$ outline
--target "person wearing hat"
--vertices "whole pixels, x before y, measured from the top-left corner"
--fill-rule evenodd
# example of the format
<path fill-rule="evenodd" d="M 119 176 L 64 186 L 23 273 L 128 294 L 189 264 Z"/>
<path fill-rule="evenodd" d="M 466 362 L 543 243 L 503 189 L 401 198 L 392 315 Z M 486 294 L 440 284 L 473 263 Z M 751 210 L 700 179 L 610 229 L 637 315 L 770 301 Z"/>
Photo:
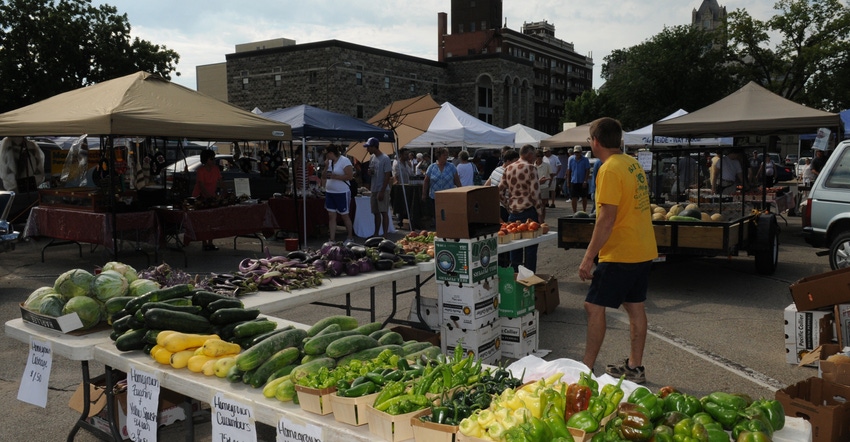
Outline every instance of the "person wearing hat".
<path fill-rule="evenodd" d="M 563 182 L 563 176 L 564 176 L 561 163 L 557 156 L 553 155 L 551 149 L 548 147 L 544 147 L 543 152 L 544 156 L 543 161 L 549 164 L 552 177 L 548 190 L 549 194 L 550 208 L 555 208 L 555 202 L 558 185 L 558 181 Z M 560 175 L 561 179 L 559 180 L 556 178 Z"/>
<path fill-rule="evenodd" d="M 567 182 L 570 183 L 570 190 L 571 202 L 573 213 L 577 212 L 578 199 L 582 198 L 582 210 L 587 212 L 587 201 L 589 178 L 591 166 L 589 160 L 582 155 L 582 146 L 576 145 L 573 149 L 573 156 L 569 159 L 567 167 Z"/>
<path fill-rule="evenodd" d="M 371 190 L 370 203 L 371 211 L 374 216 L 374 222 L 375 228 L 373 236 L 379 236 L 382 232 L 386 233 L 389 232 L 389 196 L 387 190 L 389 184 L 392 176 L 392 163 L 388 156 L 381 152 L 378 139 L 373 137 L 368 139 L 364 146 L 372 156 L 369 167 L 369 173 L 371 177 L 371 181 L 370 192 Z"/>
<path fill-rule="evenodd" d="M 815 157 L 811 162 L 810 167 L 813 181 L 819 174 L 822 170 L 825 165 L 826 159 L 827 159 L 824 151 L 819 149 L 814 149 Z"/>

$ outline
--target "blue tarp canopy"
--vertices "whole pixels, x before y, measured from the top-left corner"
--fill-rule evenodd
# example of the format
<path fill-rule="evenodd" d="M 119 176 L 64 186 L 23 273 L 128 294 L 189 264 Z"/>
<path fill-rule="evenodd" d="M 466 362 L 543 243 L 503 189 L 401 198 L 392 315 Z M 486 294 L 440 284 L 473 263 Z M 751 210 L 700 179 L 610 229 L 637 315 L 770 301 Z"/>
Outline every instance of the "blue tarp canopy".
<path fill-rule="evenodd" d="M 394 136 L 392 131 L 369 124 L 356 118 L 307 105 L 300 105 L 287 108 L 261 113 L 261 116 L 272 120 L 289 124 L 292 128 L 292 139 L 302 138 L 313 139 L 334 139 L 354 141 L 364 141 L 371 137 L 375 137 L 384 142 L 394 142 Z"/>
<path fill-rule="evenodd" d="M 842 138 L 845 139 L 850 138 L 850 109 L 839 112 L 842 123 L 844 132 Z M 800 140 L 811 140 L 815 138 L 817 134 L 806 134 L 800 136 Z"/>

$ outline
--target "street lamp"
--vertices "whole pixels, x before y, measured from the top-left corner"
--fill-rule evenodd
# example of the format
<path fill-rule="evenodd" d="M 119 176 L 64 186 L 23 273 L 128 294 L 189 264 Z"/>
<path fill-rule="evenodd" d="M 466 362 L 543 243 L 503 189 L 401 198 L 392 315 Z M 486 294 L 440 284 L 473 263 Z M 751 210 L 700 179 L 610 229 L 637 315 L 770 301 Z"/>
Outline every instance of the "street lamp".
<path fill-rule="evenodd" d="M 330 77 L 330 71 L 340 65 L 347 66 L 345 67 L 351 66 L 351 63 L 347 61 L 338 61 L 333 63 L 326 66 L 326 110 L 330 110 L 330 99 L 329 95 Z"/>

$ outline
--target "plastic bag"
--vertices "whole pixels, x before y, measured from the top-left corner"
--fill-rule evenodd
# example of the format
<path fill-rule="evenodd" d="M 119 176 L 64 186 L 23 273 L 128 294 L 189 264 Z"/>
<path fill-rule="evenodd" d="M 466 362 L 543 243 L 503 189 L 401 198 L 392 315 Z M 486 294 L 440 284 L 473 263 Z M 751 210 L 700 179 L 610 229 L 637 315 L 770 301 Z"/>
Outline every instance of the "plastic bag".
<path fill-rule="evenodd" d="M 73 187 L 86 185 L 86 180 L 85 176 L 88 168 L 88 148 L 86 140 L 88 134 L 85 134 L 74 141 L 68 152 L 60 177 L 60 182 L 64 185 Z"/>

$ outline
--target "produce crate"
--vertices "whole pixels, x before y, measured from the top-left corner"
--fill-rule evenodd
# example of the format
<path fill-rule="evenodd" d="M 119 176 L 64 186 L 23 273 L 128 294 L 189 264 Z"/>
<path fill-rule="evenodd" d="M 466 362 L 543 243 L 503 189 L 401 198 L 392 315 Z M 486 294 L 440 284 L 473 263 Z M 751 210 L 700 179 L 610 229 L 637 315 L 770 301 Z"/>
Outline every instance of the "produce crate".
<path fill-rule="evenodd" d="M 511 242 L 512 240 L 512 234 L 506 234 L 504 235 L 499 235 L 497 236 L 497 240 L 498 244 L 506 244 Z"/>
<path fill-rule="evenodd" d="M 540 236 L 540 231 L 538 230 L 534 230 L 536 231 L 525 231 L 521 232 L 521 238 L 524 239 L 531 239 L 536 238 Z"/>
<path fill-rule="evenodd" d="M 302 409 L 309 412 L 321 415 L 331 414 L 333 411 L 331 397 L 335 396 L 336 388 L 334 387 L 322 389 L 317 389 L 296 385 L 295 387 L 299 402 Z"/>
<path fill-rule="evenodd" d="M 333 414 L 336 421 L 351 425 L 358 426 L 363 425 L 368 423 L 368 415 L 366 411 L 366 406 L 373 404 L 375 399 L 379 393 L 374 393 L 364 396 L 351 398 L 338 396 L 337 394 L 330 395 L 330 401 L 332 405 Z"/>
<path fill-rule="evenodd" d="M 672 227 L 669 225 L 664 225 L 654 224 L 653 227 L 655 235 L 656 242 L 658 246 L 664 246 L 668 247 L 672 245 Z"/>
<path fill-rule="evenodd" d="M 595 433 L 586 433 L 582 430 L 577 429 L 573 428 L 568 428 L 569 432 L 573 437 L 575 442 L 587 442 L 591 440 Z M 456 442 L 485 442 L 488 440 L 464 435 L 458 431 L 456 435 Z"/>
<path fill-rule="evenodd" d="M 419 417 L 432 414 L 428 408 L 414 414 L 410 421 L 412 428 L 414 440 L 418 442 L 455 442 L 458 431 L 458 426 L 452 425 L 439 424 L 431 422 L 422 422 Z"/>
<path fill-rule="evenodd" d="M 413 438 L 413 428 L 410 421 L 413 416 L 421 412 L 421 410 L 399 415 L 391 415 L 375 409 L 372 405 L 366 405 L 369 430 L 371 434 L 389 442 L 394 442 L 401 441 Z"/>
<path fill-rule="evenodd" d="M 690 226 L 679 223 L 677 237 L 679 247 L 705 249 L 726 249 L 726 243 L 724 239 L 725 230 L 723 225 L 713 226 L 706 226 L 702 225 Z M 740 223 L 735 223 L 729 226 L 728 231 L 727 241 L 737 241 Z"/>

